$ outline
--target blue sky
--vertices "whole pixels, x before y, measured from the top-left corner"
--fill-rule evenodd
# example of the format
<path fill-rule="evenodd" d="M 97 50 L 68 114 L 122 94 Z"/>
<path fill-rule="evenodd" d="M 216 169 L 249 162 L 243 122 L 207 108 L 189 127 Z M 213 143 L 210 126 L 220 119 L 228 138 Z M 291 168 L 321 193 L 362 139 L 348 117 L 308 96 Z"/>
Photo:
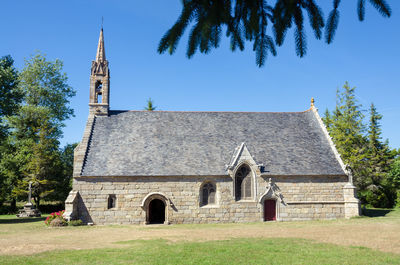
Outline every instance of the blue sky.
<path fill-rule="evenodd" d="M 106 55 L 111 69 L 111 94 L 110 103 L 112 109 L 133 110 L 143 109 L 150 96 L 159 110 L 228 111 L 303 111 L 309 108 L 310 98 L 314 96 L 321 115 L 328 107 L 331 111 L 335 106 L 335 90 L 346 82 L 355 87 L 357 98 L 366 111 L 372 101 L 384 117 L 382 121 L 383 137 L 389 139 L 391 147 L 400 148 L 400 88 L 400 1 L 389 1 L 393 12 L 391 19 L 384 18 L 368 4 L 365 22 L 359 22 L 356 15 L 356 0 L 342 1 L 340 24 L 333 44 L 328 45 L 323 41 L 316 41 L 308 26 L 308 54 L 303 58 L 296 57 L 294 47 L 293 30 L 289 31 L 283 46 L 278 48 L 278 57 L 269 57 L 264 68 L 257 68 L 251 44 L 247 43 L 245 51 L 231 53 L 227 39 L 223 39 L 220 47 L 207 55 L 197 54 L 190 60 L 185 57 L 187 33 L 182 39 L 175 54 L 171 56 L 167 54 L 159 55 L 156 50 L 160 39 L 166 31 L 175 21 L 181 9 L 180 1 L 155 0 L 151 1 L 105 0 L 33 1 L 21 0 L 17 1 L 3 1 L 0 19 L 0 56 L 11 54 L 19 70 L 23 67 L 24 59 L 39 50 L 50 59 L 58 58 L 64 61 L 64 69 L 69 78 L 69 84 L 77 90 L 77 96 L 72 99 L 71 104 L 77 116 L 66 122 L 62 144 L 80 141 L 88 114 L 89 82 L 91 62 L 95 57 L 102 15 L 104 18 L 104 28 Z M 332 2 L 322 0 L 325 17 L 329 14 Z"/>

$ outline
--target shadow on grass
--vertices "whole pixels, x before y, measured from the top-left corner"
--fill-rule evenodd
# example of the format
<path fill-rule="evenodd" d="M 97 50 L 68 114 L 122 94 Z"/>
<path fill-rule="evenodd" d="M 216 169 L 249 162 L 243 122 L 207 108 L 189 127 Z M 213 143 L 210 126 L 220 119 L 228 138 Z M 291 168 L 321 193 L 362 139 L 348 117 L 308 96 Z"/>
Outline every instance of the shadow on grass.
<path fill-rule="evenodd" d="M 362 209 L 362 213 L 364 216 L 371 217 L 380 217 L 385 216 L 393 210 L 389 209 L 374 209 L 368 208 L 370 209 Z"/>
<path fill-rule="evenodd" d="M 47 218 L 45 217 L 38 217 L 26 218 L 22 218 L 14 217 L 16 218 L 4 219 L 0 219 L 0 224 L 12 224 L 25 223 L 40 222 L 45 220 Z"/>

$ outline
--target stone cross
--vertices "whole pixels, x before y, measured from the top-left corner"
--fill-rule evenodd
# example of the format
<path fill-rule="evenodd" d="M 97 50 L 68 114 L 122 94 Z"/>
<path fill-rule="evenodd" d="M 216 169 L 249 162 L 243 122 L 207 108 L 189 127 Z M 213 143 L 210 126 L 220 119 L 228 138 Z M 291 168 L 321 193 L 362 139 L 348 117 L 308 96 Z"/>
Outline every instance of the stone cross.
<path fill-rule="evenodd" d="M 31 203 L 32 189 L 32 182 L 29 182 L 29 188 L 28 199 L 28 203 Z"/>

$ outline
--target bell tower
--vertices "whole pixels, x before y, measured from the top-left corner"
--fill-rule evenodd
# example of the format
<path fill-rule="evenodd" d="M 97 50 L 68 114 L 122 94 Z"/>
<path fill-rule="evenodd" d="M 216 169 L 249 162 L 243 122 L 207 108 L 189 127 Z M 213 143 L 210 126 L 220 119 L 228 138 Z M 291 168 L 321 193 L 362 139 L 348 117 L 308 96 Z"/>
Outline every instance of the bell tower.
<path fill-rule="evenodd" d="M 97 52 L 96 56 L 96 60 L 92 62 L 90 81 L 90 94 L 89 109 L 89 113 L 95 115 L 108 115 L 109 107 L 110 77 L 109 72 L 108 61 L 106 60 L 104 44 L 103 28 L 101 28 L 98 44 Z"/>

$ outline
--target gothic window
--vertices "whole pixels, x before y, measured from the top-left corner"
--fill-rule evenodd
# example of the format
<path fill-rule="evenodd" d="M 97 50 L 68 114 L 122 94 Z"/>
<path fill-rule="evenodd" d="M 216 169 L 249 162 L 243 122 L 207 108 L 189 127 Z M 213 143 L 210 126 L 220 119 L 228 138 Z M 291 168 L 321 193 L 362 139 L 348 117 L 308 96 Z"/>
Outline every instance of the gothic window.
<path fill-rule="evenodd" d="M 235 196 L 236 200 L 248 199 L 252 199 L 252 176 L 250 168 L 246 165 L 242 165 L 237 171 L 235 177 Z"/>
<path fill-rule="evenodd" d="M 111 209 L 116 207 L 116 195 L 112 194 L 110 196 L 109 194 L 108 201 L 108 207 L 106 208 Z"/>
<path fill-rule="evenodd" d="M 215 200 L 216 188 L 214 184 L 209 182 L 207 182 L 202 186 L 201 191 L 201 204 L 202 206 L 211 204 L 215 204 Z"/>

